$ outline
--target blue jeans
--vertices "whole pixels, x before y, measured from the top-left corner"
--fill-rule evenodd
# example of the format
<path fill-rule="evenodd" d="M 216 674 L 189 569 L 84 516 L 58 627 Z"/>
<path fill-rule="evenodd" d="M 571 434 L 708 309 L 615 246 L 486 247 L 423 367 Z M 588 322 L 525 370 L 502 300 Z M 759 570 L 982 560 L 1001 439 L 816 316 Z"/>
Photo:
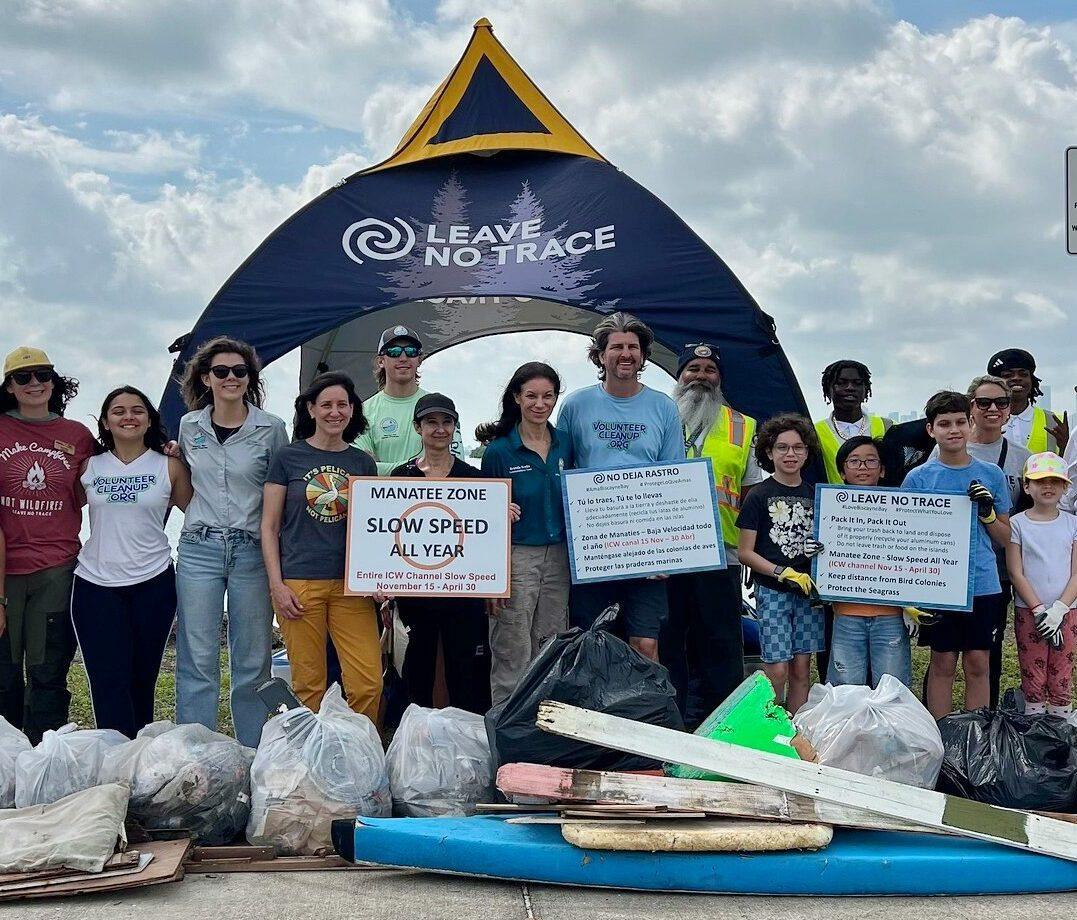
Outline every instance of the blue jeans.
<path fill-rule="evenodd" d="M 228 638 L 231 684 L 230 703 L 236 739 L 248 747 L 257 747 L 268 710 L 256 694 L 257 687 L 271 677 L 272 607 L 259 540 L 244 531 L 207 528 L 184 531 L 180 537 L 177 568 L 178 610 L 177 614 L 176 723 L 200 723 L 216 731 L 220 693 L 220 635 L 226 591 L 228 600 Z"/>
<path fill-rule="evenodd" d="M 871 686 L 875 687 L 884 674 L 890 674 L 907 686 L 911 684 L 911 658 L 910 641 L 901 614 L 876 616 L 841 615 L 836 613 L 834 617 L 833 634 L 827 682 L 834 686 L 854 684 L 866 685 L 870 674 Z"/>

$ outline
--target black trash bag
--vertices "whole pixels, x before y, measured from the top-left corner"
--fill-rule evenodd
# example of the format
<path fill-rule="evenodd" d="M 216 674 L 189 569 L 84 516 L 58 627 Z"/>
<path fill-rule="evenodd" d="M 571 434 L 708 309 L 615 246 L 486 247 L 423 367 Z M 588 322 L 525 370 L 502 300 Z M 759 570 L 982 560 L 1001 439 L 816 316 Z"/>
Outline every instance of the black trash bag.
<path fill-rule="evenodd" d="M 676 703 L 676 692 L 663 665 L 649 660 L 606 630 L 615 621 L 619 608 L 615 604 L 600 615 L 589 629 L 573 628 L 552 638 L 529 667 L 508 699 L 486 714 L 486 728 L 496 765 L 523 762 L 571 768 L 619 770 L 661 769 L 659 762 L 547 733 L 535 726 L 539 703 L 549 699 L 637 721 L 683 730 L 683 722 Z"/>
<path fill-rule="evenodd" d="M 944 746 L 944 758 L 937 786 L 937 791 L 959 795 L 980 802 L 1010 808 L 1077 812 L 1077 729 L 1063 719 L 1041 715 L 1032 716 L 1005 709 L 994 712 L 982 709 L 948 715 L 938 722 Z"/>

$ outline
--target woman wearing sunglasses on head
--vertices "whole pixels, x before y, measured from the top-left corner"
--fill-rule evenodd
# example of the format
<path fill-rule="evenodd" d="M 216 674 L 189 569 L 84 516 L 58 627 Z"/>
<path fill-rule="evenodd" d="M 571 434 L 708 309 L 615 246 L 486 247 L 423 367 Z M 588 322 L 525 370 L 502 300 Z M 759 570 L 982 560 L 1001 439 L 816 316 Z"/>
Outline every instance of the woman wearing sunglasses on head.
<path fill-rule="evenodd" d="M 98 420 L 99 437 L 93 455 L 83 464 L 81 481 L 89 505 L 90 535 L 80 554 L 74 577 L 72 616 L 87 673 L 97 728 L 115 729 L 131 738 L 153 720 L 155 690 L 162 657 L 176 612 L 176 585 L 170 545 L 164 527 L 170 507 L 186 508 L 191 496 L 189 471 L 179 459 L 164 455 L 166 437 L 159 413 L 143 392 L 125 385 L 106 395 Z"/>
<path fill-rule="evenodd" d="M 78 481 L 81 465 L 93 453 L 94 438 L 84 424 L 63 418 L 65 407 L 78 392 L 78 381 L 59 375 L 43 350 L 22 345 L 6 356 L 0 393 L 0 525 L 6 541 L 6 578 L 0 602 L 0 715 L 25 732 L 32 743 L 38 743 L 44 731 L 60 727 L 68 721 L 69 695 L 66 678 L 76 647 L 69 611 L 73 572 L 80 549 L 81 506 L 86 500 Z"/>
<path fill-rule="evenodd" d="M 186 512 L 177 561 L 178 621 L 177 629 L 176 718 L 179 723 L 196 722 L 217 729 L 220 688 L 220 633 L 227 597 L 231 711 L 236 738 L 245 745 L 256 748 L 268 710 L 255 693 L 258 686 L 269 678 L 273 612 L 260 543 L 262 497 L 271 457 L 289 441 L 283 420 L 261 409 L 264 396 L 258 357 L 250 344 L 222 336 L 204 343 L 187 363 L 180 386 L 189 411 L 181 421 L 177 443 L 190 472 L 194 495 Z"/>

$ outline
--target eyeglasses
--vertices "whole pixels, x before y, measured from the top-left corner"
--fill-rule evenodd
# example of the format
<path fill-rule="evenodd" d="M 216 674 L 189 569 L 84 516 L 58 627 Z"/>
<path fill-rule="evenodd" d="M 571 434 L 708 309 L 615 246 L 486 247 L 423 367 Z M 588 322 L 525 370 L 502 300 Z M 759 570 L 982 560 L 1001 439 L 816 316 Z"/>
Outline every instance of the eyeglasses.
<path fill-rule="evenodd" d="M 879 468 L 881 464 L 879 458 L 870 458 L 866 459 L 854 458 L 848 458 L 845 462 L 845 466 L 857 469 L 869 469 L 873 470 Z"/>
<path fill-rule="evenodd" d="M 993 405 L 998 408 L 1002 409 L 1010 407 L 1012 400 L 1010 396 L 992 397 L 974 397 L 973 402 L 980 410 L 987 410 Z"/>
<path fill-rule="evenodd" d="M 11 378 L 18 386 L 25 386 L 29 384 L 32 379 L 38 383 L 43 384 L 48 383 L 53 381 L 53 371 L 50 369 L 40 370 L 16 371 L 11 374 Z"/>
<path fill-rule="evenodd" d="M 807 453 L 807 447 L 803 444 L 790 445 L 784 444 L 776 444 L 773 449 L 773 453 L 782 455 L 790 453 L 797 455 L 802 455 Z"/>
<path fill-rule="evenodd" d="M 222 380 L 227 378 L 231 374 L 237 379 L 243 379 L 248 376 L 249 370 L 247 364 L 238 364 L 233 366 L 219 365 L 212 366 L 210 370 L 215 377 Z"/>
<path fill-rule="evenodd" d="M 398 358 L 404 355 L 409 358 L 414 358 L 419 356 L 421 349 L 417 346 L 407 345 L 409 346 L 390 346 L 382 350 L 382 354 L 391 358 Z"/>

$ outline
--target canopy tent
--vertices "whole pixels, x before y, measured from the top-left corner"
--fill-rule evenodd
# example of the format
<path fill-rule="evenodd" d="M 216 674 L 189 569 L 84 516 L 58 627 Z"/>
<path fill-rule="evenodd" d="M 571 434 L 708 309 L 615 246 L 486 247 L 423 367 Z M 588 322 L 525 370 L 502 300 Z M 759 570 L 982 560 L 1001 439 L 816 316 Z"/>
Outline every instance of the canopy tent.
<path fill-rule="evenodd" d="M 725 394 L 732 405 L 758 418 L 807 408 L 776 337 L 774 324 L 721 259 L 660 200 L 611 165 L 564 119 L 494 37 L 489 21 L 479 20 L 466 51 L 386 161 L 351 176 L 301 209 L 270 235 L 220 289 L 189 334 L 176 341 L 175 378 L 199 344 L 222 333 L 251 342 L 266 364 L 302 346 L 302 383 L 324 368 L 349 371 L 365 395 L 374 389 L 371 363 L 381 329 L 399 323 L 417 329 L 429 354 L 481 336 L 525 330 L 564 330 L 589 334 L 600 314 L 625 309 L 649 324 L 657 339 L 652 360 L 672 374 L 684 343 L 706 341 L 720 346 Z M 172 432 L 183 410 L 174 378 L 162 398 L 162 411 Z"/>

